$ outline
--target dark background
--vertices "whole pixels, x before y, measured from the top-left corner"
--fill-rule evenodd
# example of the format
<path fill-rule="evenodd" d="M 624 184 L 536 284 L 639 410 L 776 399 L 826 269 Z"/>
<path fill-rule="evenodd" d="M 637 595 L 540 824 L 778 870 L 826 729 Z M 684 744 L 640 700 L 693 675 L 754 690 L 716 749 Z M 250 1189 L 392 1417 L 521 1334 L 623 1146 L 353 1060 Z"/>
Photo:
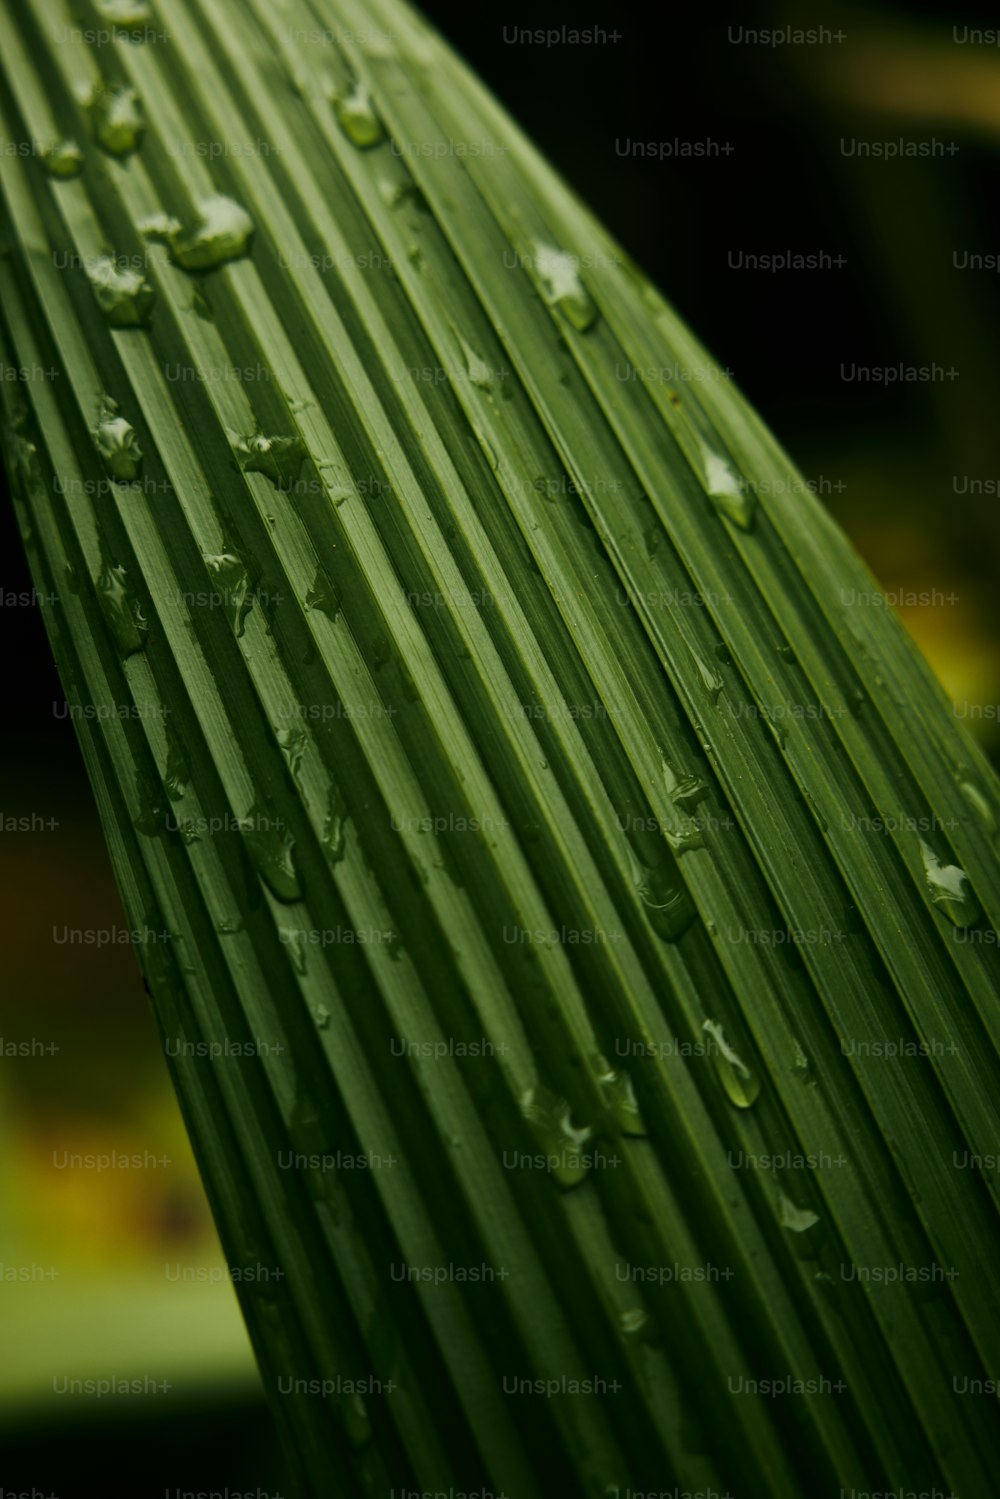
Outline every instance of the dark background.
<path fill-rule="evenodd" d="M 813 9 L 676 7 L 509 5 L 438 0 L 424 8 L 734 376 L 851 536 L 885 590 L 930 594 L 932 602 L 900 609 L 948 692 L 996 761 L 996 718 L 976 713 L 1000 700 L 1000 653 L 996 647 L 997 497 L 955 493 L 955 480 L 1000 478 L 999 276 L 953 268 L 952 252 L 1000 252 L 1000 49 L 955 45 L 951 26 L 997 24 L 989 5 Z M 56 1290 L 2 1285 L 8 1331 L 0 1395 L 0 1483 L 59 1495 L 245 1487 L 280 1493 L 277 1464 L 234 1297 L 228 1287 L 182 1304 L 164 1282 L 163 1262 L 221 1263 L 131 950 L 70 950 L 52 945 L 51 927 L 124 924 L 71 723 L 53 714 L 62 697 L 37 609 L 3 608 L 9 727 L 0 747 L 3 814 L 52 818 L 53 829 L 0 833 L 6 987 L 0 1013 L 3 1038 L 53 1041 L 58 1053 L 0 1062 L 0 1101 L 10 1166 L 0 1197 L 0 1253 L 5 1261 L 61 1266 Z M 109 1401 L 71 1421 L 44 1391 L 45 1370 L 95 1370 L 106 1345 L 180 1380 L 177 1398 L 128 1419 Z M 77 1191 L 47 1163 L 70 1140 L 73 1149 L 164 1148 L 175 1163 L 162 1182 L 100 1178 Z M 955 141 L 960 150 L 943 158 L 864 162 L 841 153 L 841 138 Z M 841 364 L 954 366 L 958 379 L 883 389 L 842 380 Z M 776 48 L 733 44 L 728 29 L 787 24 L 845 30 L 841 44 Z M 775 274 L 730 269 L 729 253 L 824 252 L 846 258 L 843 268 Z M 709 139 L 734 143 L 730 156 L 660 161 L 620 155 L 620 142 Z M 569 26 L 620 33 L 602 45 L 510 45 L 504 29 Z M 31 587 L 9 510 L 4 506 L 0 580 L 5 596 Z"/>

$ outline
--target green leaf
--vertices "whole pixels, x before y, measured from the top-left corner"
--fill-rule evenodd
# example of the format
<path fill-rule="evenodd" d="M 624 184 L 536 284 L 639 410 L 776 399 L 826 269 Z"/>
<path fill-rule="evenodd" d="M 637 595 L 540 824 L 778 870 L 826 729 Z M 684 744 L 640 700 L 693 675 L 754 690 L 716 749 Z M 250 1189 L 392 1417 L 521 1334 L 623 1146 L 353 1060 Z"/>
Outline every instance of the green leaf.
<path fill-rule="evenodd" d="M 997 1373 L 997 1175 L 997 783 L 894 614 L 870 602 L 873 581 L 775 441 L 683 324 L 438 37 L 397 1 L 158 0 L 150 22 L 128 12 L 96 48 L 62 0 L 28 0 L 0 22 L 3 139 L 29 147 L 0 155 L 10 252 L 0 261 L 3 361 L 56 375 L 3 386 L 5 458 L 44 613 L 164 1037 L 180 1097 L 231 1265 L 282 1272 L 239 1279 L 239 1296 L 301 1492 L 367 1494 L 408 1488 L 600 1495 L 671 1488 L 772 1496 L 897 1488 L 983 1495 L 1000 1451 L 987 1393 Z"/>

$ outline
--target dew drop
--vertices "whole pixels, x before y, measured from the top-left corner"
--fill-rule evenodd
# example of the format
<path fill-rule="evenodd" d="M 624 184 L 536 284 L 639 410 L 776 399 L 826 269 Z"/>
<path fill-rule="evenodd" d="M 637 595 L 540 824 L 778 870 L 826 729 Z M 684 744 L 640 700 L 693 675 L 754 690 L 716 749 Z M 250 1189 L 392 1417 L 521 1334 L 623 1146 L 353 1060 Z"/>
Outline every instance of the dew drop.
<path fill-rule="evenodd" d="M 793 1071 L 796 1077 L 803 1081 L 809 1080 L 811 1076 L 811 1063 L 798 1040 L 792 1037 L 793 1051 Z"/>
<path fill-rule="evenodd" d="M 713 704 L 717 702 L 718 698 L 724 687 L 724 680 L 720 672 L 707 662 L 692 646 L 690 652 L 700 675 L 703 686 L 708 693 Z"/>
<path fill-rule="evenodd" d="M 299 778 L 302 760 L 306 746 L 306 735 L 304 729 L 298 728 L 277 729 L 276 736 L 277 742 L 285 757 L 292 775 L 295 779 Z"/>
<path fill-rule="evenodd" d="M 137 226 L 141 234 L 148 239 L 158 242 L 168 243 L 181 232 L 183 227 L 180 220 L 162 211 L 158 211 L 146 216 L 138 221 Z"/>
<path fill-rule="evenodd" d="M 203 560 L 216 588 L 215 592 L 232 629 L 237 638 L 243 636 L 245 619 L 253 605 L 253 590 L 249 572 L 243 560 L 237 553 L 225 552 L 219 554 L 203 556 Z"/>
<path fill-rule="evenodd" d="M 666 758 L 661 756 L 661 763 L 666 791 L 672 802 L 677 805 L 694 806 L 701 802 L 708 793 L 709 786 L 692 773 L 675 770 L 669 763 Z"/>
<path fill-rule="evenodd" d="M 213 269 L 248 253 L 254 230 L 253 222 L 248 213 L 234 200 L 224 195 L 214 194 L 201 199 L 196 206 L 196 219 L 187 230 L 178 220 L 164 214 L 153 215 L 142 222 L 141 228 L 147 237 L 167 242 L 173 262 L 183 269 L 194 272 Z"/>
<path fill-rule="evenodd" d="M 170 800 L 177 801 L 183 797 L 191 778 L 190 767 L 183 744 L 177 732 L 168 721 L 167 726 L 167 759 L 163 777 L 165 789 Z"/>
<path fill-rule="evenodd" d="M 243 925 L 238 916 L 220 918 L 216 926 L 216 930 L 219 935 L 234 935 L 243 930 Z"/>
<path fill-rule="evenodd" d="M 301 929 L 281 926 L 280 931 L 280 939 L 283 945 L 288 949 L 294 968 L 299 974 L 304 975 L 307 970 L 307 933 Z"/>
<path fill-rule="evenodd" d="M 570 1188 L 584 1181 L 589 1169 L 589 1162 L 583 1150 L 593 1134 L 589 1128 L 578 1129 L 572 1124 L 570 1103 L 542 1086 L 527 1091 L 522 1097 L 521 1110 L 524 1117 L 530 1124 L 555 1179 L 561 1187 Z"/>
<path fill-rule="evenodd" d="M 756 503 L 756 497 L 750 489 L 742 486 L 728 461 L 701 444 L 702 481 L 710 500 L 717 512 L 742 529 L 748 531 L 753 528 Z"/>
<path fill-rule="evenodd" d="M 95 0 L 95 6 L 100 16 L 112 25 L 125 31 L 138 31 L 145 27 L 152 18 L 152 12 L 145 0 Z"/>
<path fill-rule="evenodd" d="M 966 874 L 959 866 L 952 864 L 942 864 L 934 850 L 924 841 L 920 840 L 926 887 L 932 903 L 939 906 L 944 914 L 959 928 L 975 925 L 981 915 L 981 910 Z"/>
<path fill-rule="evenodd" d="M 333 583 L 325 569 L 319 566 L 311 587 L 305 598 L 305 608 L 317 610 L 325 615 L 332 621 L 336 621 L 341 605 L 342 594 L 340 589 Z"/>
<path fill-rule="evenodd" d="M 661 866 L 653 868 L 640 863 L 626 844 L 633 884 L 651 927 L 662 940 L 673 941 L 682 935 L 693 922 L 695 915 L 694 906 L 684 886 L 671 876 L 673 871 Z"/>
<path fill-rule="evenodd" d="M 117 403 L 107 396 L 102 396 L 99 402 L 96 426 L 92 430 L 96 448 L 111 478 L 117 481 L 129 481 L 138 477 L 143 456 L 134 429 L 128 421 L 119 415 Z"/>
<path fill-rule="evenodd" d="M 134 827 L 146 837 L 154 838 L 163 836 L 167 830 L 166 822 L 168 810 L 163 799 L 163 787 L 159 780 L 154 780 L 144 772 L 139 772 L 136 781 L 136 798 L 140 810 L 133 820 Z"/>
<path fill-rule="evenodd" d="M 103 149 L 114 156 L 124 156 L 136 151 L 140 146 L 145 129 L 145 122 L 138 93 L 130 86 L 119 85 L 114 87 L 99 86 L 91 96 L 89 103 L 96 140 Z"/>
<path fill-rule="evenodd" d="M 592 1059 L 596 1080 L 603 1094 L 607 1111 L 623 1134 L 642 1137 L 648 1134 L 631 1080 L 626 1072 L 612 1068 L 603 1054 L 598 1054 Z"/>
<path fill-rule="evenodd" d="M 286 903 L 298 900 L 302 893 L 293 855 L 294 839 L 286 827 L 278 826 L 275 818 L 268 813 L 256 802 L 248 814 L 239 824 L 246 846 L 257 872 L 276 898 Z"/>
<path fill-rule="evenodd" d="M 562 311 L 572 325 L 580 331 L 587 331 L 599 317 L 597 307 L 581 280 L 576 257 L 539 241 L 535 243 L 534 265 L 543 286 L 547 302 Z"/>
<path fill-rule="evenodd" d="M 51 176 L 61 179 L 69 179 L 78 176 L 82 172 L 84 158 L 81 150 L 75 140 L 65 139 L 48 144 L 42 151 L 41 158 L 44 168 Z"/>
<path fill-rule="evenodd" d="M 370 95 L 361 81 L 357 80 L 351 93 L 334 98 L 334 109 L 339 124 L 353 144 L 362 149 L 366 149 L 380 142 L 385 136 L 384 128 L 376 112 Z"/>
<path fill-rule="evenodd" d="M 324 1030 L 328 1028 L 330 1023 L 330 1013 L 323 1005 L 317 1005 L 311 1008 L 311 1013 L 316 1024 L 319 1029 Z"/>
<path fill-rule="evenodd" d="M 686 816 L 681 819 L 677 829 L 664 828 L 663 834 L 666 841 L 675 855 L 679 856 L 691 850 L 700 849 L 705 846 L 701 830 L 695 818 Z"/>
<path fill-rule="evenodd" d="M 408 198 L 412 198 L 415 194 L 415 186 L 410 179 L 398 181 L 383 177 L 378 179 L 376 184 L 379 195 L 388 207 L 394 208 L 402 205 Z"/>
<path fill-rule="evenodd" d="M 269 479 L 278 490 L 289 491 L 298 477 L 306 453 L 305 446 L 300 438 L 284 436 L 268 437 L 258 433 L 250 436 L 242 436 L 230 433 L 230 438 L 233 450 L 243 472 L 259 472 Z"/>
<path fill-rule="evenodd" d="M 144 649 L 147 624 L 138 601 L 129 588 L 125 569 L 105 555 L 102 571 L 97 581 L 97 594 L 102 612 L 122 656 L 128 656 Z"/>
<path fill-rule="evenodd" d="M 744 1109 L 751 1107 L 759 1097 L 761 1086 L 760 1079 L 726 1042 L 722 1025 L 706 1018 L 701 1029 L 712 1037 L 715 1047 L 711 1052 L 714 1067 L 728 1098 L 736 1107 Z"/>
<path fill-rule="evenodd" d="M 619 1323 L 623 1334 L 630 1337 L 638 1335 L 646 1326 L 648 1321 L 648 1314 L 641 1308 L 631 1308 L 619 1314 Z"/>
<path fill-rule="evenodd" d="M 327 805 L 321 841 L 329 863 L 333 866 L 344 858 L 346 850 L 346 827 L 348 819 L 348 811 L 346 803 L 335 786 L 331 784 L 328 790 Z"/>
<path fill-rule="evenodd" d="M 493 380 L 493 372 L 490 366 L 460 337 L 461 346 L 466 365 L 466 371 L 469 382 L 479 389 L 488 391 L 492 388 Z"/>
<path fill-rule="evenodd" d="M 154 300 L 153 288 L 138 270 L 122 266 L 110 256 L 102 256 L 87 263 L 87 274 L 94 291 L 96 301 L 109 324 L 117 328 L 145 326 L 149 321 Z"/>
<path fill-rule="evenodd" d="M 779 1192 L 779 1219 L 781 1226 L 795 1233 L 807 1232 L 819 1222 L 818 1214 L 809 1209 L 800 1208 L 783 1192 Z"/>

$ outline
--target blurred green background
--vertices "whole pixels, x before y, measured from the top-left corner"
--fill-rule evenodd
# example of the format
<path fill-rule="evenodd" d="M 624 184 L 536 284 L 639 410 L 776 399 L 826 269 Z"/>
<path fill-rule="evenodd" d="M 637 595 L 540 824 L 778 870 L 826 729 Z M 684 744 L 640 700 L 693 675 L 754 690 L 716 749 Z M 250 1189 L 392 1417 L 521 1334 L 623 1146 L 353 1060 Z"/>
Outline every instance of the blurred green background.
<path fill-rule="evenodd" d="M 461 6 L 442 2 L 426 8 L 692 324 L 784 442 L 890 594 L 926 596 L 899 609 L 948 693 L 996 763 L 1000 759 L 998 609 L 1000 449 L 997 273 L 957 269 L 955 253 L 996 254 L 1000 145 L 1000 51 L 956 40 L 963 26 L 990 26 L 989 8 L 844 8 L 832 20 L 789 7 L 739 9 L 678 23 L 673 7 L 644 18 L 622 6 Z M 0 1197 L 4 1357 L 0 1362 L 0 1476 L 4 1489 L 67 1495 L 224 1489 L 282 1493 L 281 1468 L 232 1285 L 203 1279 L 224 1265 L 173 1097 L 162 1050 L 130 947 L 69 946 L 53 939 L 65 928 L 111 929 L 125 925 L 71 724 L 57 715 L 62 699 L 37 609 L 5 607 L 6 659 L 14 680 L 11 727 L 3 741 L 0 877 L 6 981 L 0 1006 L 0 1102 L 6 1167 Z M 842 42 L 772 49 L 732 41 L 728 28 L 825 24 L 845 31 Z M 843 139 L 953 140 L 959 150 L 939 158 L 864 161 L 844 153 Z M 504 41 L 505 27 L 601 26 L 619 37 L 597 46 L 521 47 Z M 773 274 L 732 269 L 731 253 L 820 252 L 845 259 L 838 269 Z M 653 160 L 617 150 L 618 142 L 729 139 L 736 151 L 717 160 Z M 886 388 L 843 380 L 842 365 L 957 367 L 958 378 Z M 58 1381 L 115 1374 L 169 1384 L 155 1395 L 108 1398 L 59 1394 Z M 108 1171 L 59 1169 L 62 1153 L 149 1152 L 170 1164 Z M 31 586 L 7 512 L 2 582 L 5 597 Z"/>

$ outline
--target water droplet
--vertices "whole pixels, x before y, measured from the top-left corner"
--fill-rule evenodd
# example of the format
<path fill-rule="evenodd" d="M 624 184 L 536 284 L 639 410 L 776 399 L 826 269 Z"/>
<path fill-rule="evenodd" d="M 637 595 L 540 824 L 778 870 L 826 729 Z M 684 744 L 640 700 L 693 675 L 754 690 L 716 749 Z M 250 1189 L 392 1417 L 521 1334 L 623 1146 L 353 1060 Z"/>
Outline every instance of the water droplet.
<path fill-rule="evenodd" d="M 221 918 L 217 923 L 216 928 L 219 935 L 233 935 L 238 933 L 243 930 L 243 924 L 239 917 L 235 916 Z"/>
<path fill-rule="evenodd" d="M 803 1080 L 807 1080 L 811 1075 L 811 1062 L 797 1039 L 793 1037 L 792 1040 L 794 1056 L 793 1065 L 793 1070 L 796 1076 Z"/>
<path fill-rule="evenodd" d="M 183 744 L 177 732 L 168 719 L 167 726 L 167 760 L 163 778 L 166 791 L 170 800 L 177 801 L 183 797 L 191 778 L 190 767 Z"/>
<path fill-rule="evenodd" d="M 980 788 L 970 781 L 964 780 L 959 782 L 959 788 L 962 795 L 975 814 L 977 818 L 989 835 L 995 835 L 997 831 L 997 824 L 995 815 L 989 801 Z"/>
<path fill-rule="evenodd" d="M 102 18 L 123 32 L 141 32 L 152 19 L 152 10 L 145 0 L 95 0 L 95 6 Z"/>
<path fill-rule="evenodd" d="M 293 777 L 298 779 L 301 768 L 302 759 L 306 746 L 306 735 L 304 729 L 299 728 L 277 729 L 276 735 L 277 741 L 286 759 Z"/>
<path fill-rule="evenodd" d="M 289 831 L 256 802 L 250 812 L 239 824 L 247 848 L 257 872 L 276 898 L 284 902 L 299 900 L 302 892 L 293 857 L 294 839 Z"/>
<path fill-rule="evenodd" d="M 626 1072 L 612 1068 L 604 1056 L 598 1053 L 593 1060 L 595 1076 L 604 1096 L 606 1109 L 623 1134 L 644 1137 L 648 1134 L 631 1080 Z"/>
<path fill-rule="evenodd" d="M 966 874 L 959 866 L 952 864 L 942 864 L 934 850 L 924 841 L 920 840 L 926 887 L 932 903 L 939 906 L 943 912 L 959 928 L 973 926 L 980 919 L 981 911 Z"/>
<path fill-rule="evenodd" d="M 758 1098 L 761 1088 L 760 1080 L 725 1040 L 722 1025 L 706 1018 L 701 1029 L 712 1037 L 715 1047 L 711 1052 L 714 1067 L 728 1098 L 736 1107 L 744 1109 L 751 1107 Z"/>
<path fill-rule="evenodd" d="M 663 828 L 664 838 L 676 856 L 682 855 L 686 852 L 704 847 L 704 841 L 700 827 L 694 818 L 687 816 L 681 819 L 676 829 Z"/>
<path fill-rule="evenodd" d="M 328 1028 L 330 1023 L 330 1013 L 323 1005 L 315 1005 L 311 1010 L 313 1018 L 318 1028 L 324 1030 Z"/>
<path fill-rule="evenodd" d="M 694 907 L 686 888 L 673 877 L 674 871 L 663 866 L 653 868 L 640 863 L 626 844 L 633 884 L 651 927 L 662 940 L 674 941 L 688 929 L 695 917 Z"/>
<path fill-rule="evenodd" d="M 383 177 L 378 179 L 376 186 L 380 196 L 387 206 L 394 208 L 404 204 L 407 198 L 412 198 L 416 196 L 415 186 L 411 179 L 397 180 Z"/>
<path fill-rule="evenodd" d="M 167 242 L 173 262 L 184 269 L 193 272 L 213 269 L 248 253 L 254 230 L 253 222 L 248 213 L 234 200 L 224 195 L 214 194 L 200 200 L 196 206 L 196 219 L 188 230 L 176 218 L 160 213 L 146 218 L 140 226 L 146 237 Z"/>
<path fill-rule="evenodd" d="M 627 1336 L 634 1336 L 640 1333 L 645 1327 L 648 1321 L 648 1314 L 641 1308 L 632 1308 L 619 1314 L 619 1321 L 622 1332 Z"/>
<path fill-rule="evenodd" d="M 277 436 L 272 438 L 257 433 L 246 437 L 230 433 L 230 440 L 235 454 L 243 472 L 258 472 L 264 475 L 280 490 L 290 490 L 298 476 L 307 452 L 300 437 Z"/>
<path fill-rule="evenodd" d="M 348 812 L 346 803 L 335 786 L 331 784 L 328 790 L 327 806 L 321 839 L 329 864 L 334 865 L 344 858 L 346 850 L 346 827 L 348 819 Z"/>
<path fill-rule="evenodd" d="M 306 609 L 315 609 L 327 616 L 330 620 L 335 622 L 341 606 L 342 591 L 333 583 L 325 569 L 320 566 L 317 570 L 312 586 L 306 596 L 305 605 Z"/>
<path fill-rule="evenodd" d="M 295 971 L 303 975 L 307 972 L 307 933 L 301 929 L 281 926 L 280 931 L 280 939 L 282 943 L 289 951 Z"/>
<path fill-rule="evenodd" d="M 138 601 L 129 588 L 125 569 L 105 555 L 103 569 L 97 581 L 97 591 L 100 607 L 121 654 L 126 657 L 144 649 L 147 624 Z"/>
<path fill-rule="evenodd" d="M 661 763 L 666 791 L 672 802 L 678 805 L 694 806 L 701 802 L 708 793 L 709 789 L 708 785 L 691 772 L 675 771 L 666 758 L 661 756 Z"/>
<path fill-rule="evenodd" d="M 380 142 L 385 137 L 385 131 L 375 109 L 370 95 L 362 82 L 357 79 L 351 92 L 334 98 L 334 108 L 339 124 L 352 142 L 360 148 L 366 149 Z"/>
<path fill-rule="evenodd" d="M 82 171 L 84 159 L 82 151 L 74 139 L 63 139 L 49 144 L 42 150 L 41 159 L 46 171 L 52 176 L 62 179 L 75 178 Z"/>
<path fill-rule="evenodd" d="M 743 486 L 727 460 L 701 444 L 702 481 L 710 500 L 717 512 L 744 530 L 749 531 L 753 528 L 756 499 L 754 492 Z"/>
<path fill-rule="evenodd" d="M 467 376 L 472 385 L 483 390 L 490 390 L 493 383 L 493 372 L 490 366 L 460 337 L 460 341 L 466 365 Z"/>
<path fill-rule="evenodd" d="M 597 307 L 581 280 L 576 257 L 541 242 L 535 242 L 534 266 L 543 285 L 547 302 L 562 311 L 573 326 L 582 332 L 590 328 L 598 318 Z"/>
<path fill-rule="evenodd" d="M 118 85 L 110 87 L 100 85 L 90 97 L 90 108 L 96 139 L 103 149 L 116 156 L 123 156 L 138 150 L 146 127 L 139 96 L 132 86 Z"/>
<path fill-rule="evenodd" d="M 690 653 L 696 665 L 704 687 L 708 693 L 713 704 L 717 702 L 718 698 L 724 687 L 724 680 L 720 673 L 703 658 L 694 648 L 690 646 Z"/>
<path fill-rule="evenodd" d="M 379 634 L 373 638 L 371 644 L 371 660 L 372 668 L 377 671 L 391 660 L 392 652 L 391 645 L 387 636 Z"/>
<path fill-rule="evenodd" d="M 593 1134 L 589 1128 L 578 1129 L 572 1124 L 570 1103 L 542 1085 L 523 1094 L 521 1105 L 522 1114 L 531 1125 L 541 1150 L 547 1158 L 553 1175 L 560 1186 L 570 1188 L 583 1181 L 589 1171 L 589 1162 L 583 1150 Z"/>
<path fill-rule="evenodd" d="M 214 555 L 205 555 L 203 559 L 215 586 L 215 593 L 236 636 L 241 637 L 244 632 L 244 621 L 253 604 L 253 589 L 248 569 L 239 554 L 230 551 Z"/>
<path fill-rule="evenodd" d="M 169 243 L 171 239 L 180 233 L 183 227 L 180 220 L 162 211 L 158 211 L 146 216 L 138 221 L 137 226 L 139 232 L 147 238 L 158 242 Z"/>
<path fill-rule="evenodd" d="M 163 795 L 162 783 L 158 779 L 154 781 L 146 772 L 140 771 L 136 779 L 136 798 L 139 809 L 138 813 L 133 819 L 133 824 L 137 831 L 150 838 L 162 837 L 167 830 L 166 822 L 168 811 Z"/>
<path fill-rule="evenodd" d="M 779 1222 L 782 1227 L 795 1235 L 810 1234 L 809 1246 L 814 1249 L 817 1235 L 810 1233 L 820 1225 L 820 1217 L 811 1210 L 798 1207 L 784 1192 L 779 1190 Z"/>
<path fill-rule="evenodd" d="M 110 325 L 117 328 L 145 326 L 149 320 L 154 300 L 154 291 L 140 271 L 119 265 L 111 256 L 103 256 L 87 263 L 87 274 L 94 291 L 97 303 Z"/>
<path fill-rule="evenodd" d="M 118 410 L 117 403 L 107 396 L 102 396 L 99 402 L 96 426 L 92 430 L 96 448 L 102 459 L 111 478 L 117 481 L 128 481 L 138 477 L 143 456 L 134 429 L 126 419 L 116 414 Z"/>

